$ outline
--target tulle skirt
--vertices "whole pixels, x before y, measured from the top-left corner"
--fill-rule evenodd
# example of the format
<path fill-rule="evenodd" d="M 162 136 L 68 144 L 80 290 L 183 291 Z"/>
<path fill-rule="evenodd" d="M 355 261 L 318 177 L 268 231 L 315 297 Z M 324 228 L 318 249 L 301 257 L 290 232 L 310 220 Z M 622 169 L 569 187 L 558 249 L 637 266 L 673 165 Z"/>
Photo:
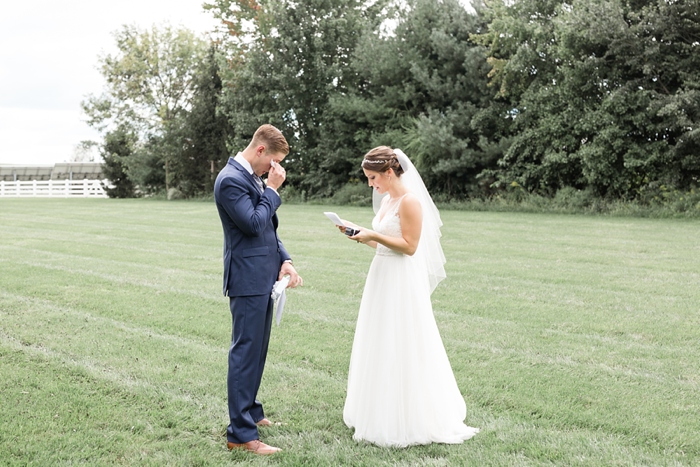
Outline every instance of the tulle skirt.
<path fill-rule="evenodd" d="M 433 315 L 428 280 L 412 257 L 391 253 L 387 255 L 375 255 L 369 271 L 360 307 L 350 362 L 347 396 L 343 416 L 347 426 L 355 429 L 353 439 L 369 441 L 381 446 L 402 447 L 415 444 L 444 443 L 459 443 L 473 436 L 479 431 L 462 423 L 466 416 L 466 405 L 457 385 Z"/>

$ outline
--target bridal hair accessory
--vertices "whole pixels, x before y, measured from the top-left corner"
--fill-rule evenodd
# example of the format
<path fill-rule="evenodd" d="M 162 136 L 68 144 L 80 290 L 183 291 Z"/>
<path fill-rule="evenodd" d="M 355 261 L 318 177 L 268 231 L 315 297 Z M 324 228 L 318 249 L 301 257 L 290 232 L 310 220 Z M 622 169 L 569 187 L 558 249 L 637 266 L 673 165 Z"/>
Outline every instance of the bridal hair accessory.
<path fill-rule="evenodd" d="M 397 156 L 395 154 L 391 154 L 389 157 L 380 159 L 370 159 L 364 158 L 361 164 L 361 167 L 366 168 L 370 170 L 377 170 L 370 167 L 376 167 L 380 168 L 385 165 L 390 168 L 395 165 L 398 160 Z"/>
<path fill-rule="evenodd" d="M 426 188 L 422 179 L 414 165 L 402 150 L 394 148 L 394 152 L 404 172 L 400 178 L 405 188 L 411 193 L 418 198 L 421 205 L 423 218 L 421 235 L 418 247 L 413 257 L 418 261 L 425 264 L 429 279 L 431 293 L 435 288 L 446 276 L 444 265 L 446 261 L 440 242 L 441 235 L 440 228 L 442 224 L 439 212 Z M 373 206 L 376 213 L 379 209 L 384 195 L 380 195 L 374 190 L 373 195 Z"/>
<path fill-rule="evenodd" d="M 388 162 L 392 159 L 388 159 L 382 160 L 383 159 L 377 160 L 373 160 L 363 159 L 362 165 L 363 164 L 364 166 L 365 163 L 372 164 L 383 164 Z"/>

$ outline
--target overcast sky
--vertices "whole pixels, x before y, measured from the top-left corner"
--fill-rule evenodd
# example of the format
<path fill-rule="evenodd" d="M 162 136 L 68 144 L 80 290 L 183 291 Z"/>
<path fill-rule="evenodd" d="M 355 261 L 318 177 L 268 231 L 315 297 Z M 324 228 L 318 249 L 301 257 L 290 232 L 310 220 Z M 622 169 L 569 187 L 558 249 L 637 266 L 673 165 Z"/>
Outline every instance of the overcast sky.
<path fill-rule="evenodd" d="M 94 0 L 36 0 L 24 2 L 4 2 L 0 15 L 0 164 L 50 164 L 69 160 L 80 140 L 100 140 L 99 135 L 85 124 L 80 104 L 87 94 L 99 94 L 103 86 L 103 80 L 97 70 L 98 56 L 104 53 L 114 53 L 116 49 L 112 33 L 124 24 L 135 24 L 143 28 L 167 22 L 173 26 L 182 25 L 196 32 L 210 31 L 214 26 L 216 21 L 201 8 L 202 0 L 124 0 L 113 2 Z"/>

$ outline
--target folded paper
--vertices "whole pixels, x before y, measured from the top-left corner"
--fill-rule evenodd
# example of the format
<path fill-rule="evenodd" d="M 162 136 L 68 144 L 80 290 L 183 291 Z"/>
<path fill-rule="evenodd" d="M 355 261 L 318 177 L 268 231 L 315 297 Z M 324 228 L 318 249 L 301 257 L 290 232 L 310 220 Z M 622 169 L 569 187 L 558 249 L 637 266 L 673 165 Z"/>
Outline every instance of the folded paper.
<path fill-rule="evenodd" d="M 336 213 L 332 212 L 324 212 L 325 215 L 336 225 L 345 227 L 346 225 L 339 217 Z"/>

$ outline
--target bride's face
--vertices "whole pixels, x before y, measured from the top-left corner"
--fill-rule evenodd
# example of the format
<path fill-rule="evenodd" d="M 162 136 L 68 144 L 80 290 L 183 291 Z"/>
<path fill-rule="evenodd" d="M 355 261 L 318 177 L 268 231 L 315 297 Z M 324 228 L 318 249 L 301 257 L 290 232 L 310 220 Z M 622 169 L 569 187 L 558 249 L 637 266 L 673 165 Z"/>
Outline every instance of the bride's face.
<path fill-rule="evenodd" d="M 363 168 L 363 170 L 368 180 L 368 185 L 376 190 L 380 194 L 385 193 L 389 187 L 390 177 L 389 171 L 382 173 L 368 170 Z"/>

